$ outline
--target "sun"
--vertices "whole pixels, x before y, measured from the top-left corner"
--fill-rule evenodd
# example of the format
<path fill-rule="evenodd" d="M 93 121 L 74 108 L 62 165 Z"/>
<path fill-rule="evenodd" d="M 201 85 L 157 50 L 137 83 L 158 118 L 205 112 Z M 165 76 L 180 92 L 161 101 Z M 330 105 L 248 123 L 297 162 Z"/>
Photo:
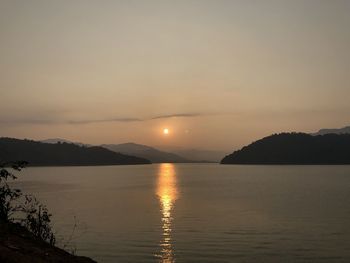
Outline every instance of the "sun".
<path fill-rule="evenodd" d="M 166 135 L 170 134 L 169 133 L 169 129 L 168 128 L 164 128 L 163 130 L 163 134 Z"/>

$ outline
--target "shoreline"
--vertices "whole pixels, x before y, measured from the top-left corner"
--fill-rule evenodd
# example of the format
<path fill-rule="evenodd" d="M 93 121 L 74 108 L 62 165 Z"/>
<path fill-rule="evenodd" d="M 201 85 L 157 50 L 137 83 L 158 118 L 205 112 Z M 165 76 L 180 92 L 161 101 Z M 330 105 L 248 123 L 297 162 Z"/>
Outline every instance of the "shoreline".
<path fill-rule="evenodd" d="M 23 227 L 18 224 L 10 222 L 0 222 L 0 262 L 5 263 L 43 263 L 47 262 L 56 263 L 95 263 L 97 262 L 87 257 L 73 255 L 66 251 L 57 247 L 51 245 L 35 237 Z"/>

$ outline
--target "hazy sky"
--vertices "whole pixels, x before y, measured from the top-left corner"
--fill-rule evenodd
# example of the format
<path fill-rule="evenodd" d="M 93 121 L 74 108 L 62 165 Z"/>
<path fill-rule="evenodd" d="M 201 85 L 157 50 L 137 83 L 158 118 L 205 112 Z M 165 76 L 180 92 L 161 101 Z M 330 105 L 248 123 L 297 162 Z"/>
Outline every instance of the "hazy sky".
<path fill-rule="evenodd" d="M 185 0 L 94 1 L 0 0 L 0 136 L 39 139 L 56 137 L 96 144 L 134 142 L 157 146 L 179 146 L 230 151 L 263 136 L 282 131 L 315 131 L 321 128 L 339 127 L 350 125 L 350 1 L 292 0 L 193 1 Z M 170 129 L 169 136 L 163 136 L 161 131 L 164 126 Z"/>

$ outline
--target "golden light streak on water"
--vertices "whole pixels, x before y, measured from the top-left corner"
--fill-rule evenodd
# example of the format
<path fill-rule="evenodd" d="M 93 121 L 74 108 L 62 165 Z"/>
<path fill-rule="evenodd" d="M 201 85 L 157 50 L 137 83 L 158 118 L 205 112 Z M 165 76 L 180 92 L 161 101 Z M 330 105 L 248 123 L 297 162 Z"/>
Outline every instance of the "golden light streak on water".
<path fill-rule="evenodd" d="M 172 245 L 172 223 L 173 217 L 172 215 L 175 202 L 178 197 L 178 193 L 177 186 L 175 169 L 173 164 L 165 163 L 161 164 L 158 172 L 157 187 L 156 193 L 160 201 L 162 218 L 161 217 L 162 225 L 162 231 L 163 229 L 162 238 L 160 244 L 161 250 L 159 255 L 157 255 L 162 263 L 170 263 L 175 262 L 174 257 L 174 253 Z"/>

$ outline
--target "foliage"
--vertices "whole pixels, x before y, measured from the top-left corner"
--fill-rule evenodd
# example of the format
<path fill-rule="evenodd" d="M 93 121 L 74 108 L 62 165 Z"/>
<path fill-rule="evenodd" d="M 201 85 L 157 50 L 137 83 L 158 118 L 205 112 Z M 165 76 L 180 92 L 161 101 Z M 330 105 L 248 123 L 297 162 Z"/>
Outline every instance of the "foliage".
<path fill-rule="evenodd" d="M 24 213 L 25 218 L 21 220 L 23 226 L 37 237 L 53 245 L 55 244 L 55 237 L 52 231 L 52 228 L 50 224 L 52 215 L 49 213 L 47 207 L 39 202 L 34 196 L 29 195 L 25 195 L 25 199 L 24 203 L 20 207 L 20 211 Z"/>
<path fill-rule="evenodd" d="M 15 170 L 20 171 L 26 164 L 26 162 L 7 162 L 9 163 L 0 164 L 0 220 L 5 221 L 9 221 L 14 213 L 19 209 L 19 205 L 15 203 L 21 198 L 22 194 L 21 189 L 12 189 L 8 184 L 8 180 L 15 180 L 18 178 L 14 174 L 8 171 L 5 167 L 9 167 Z"/>
<path fill-rule="evenodd" d="M 55 237 L 52 230 L 51 224 L 51 215 L 46 207 L 37 200 L 34 196 L 28 195 L 24 195 L 20 189 L 12 189 L 8 183 L 9 180 L 16 180 L 17 178 L 8 168 L 19 171 L 26 166 L 26 162 L 13 162 L 9 163 L 0 164 L 0 220 L 6 222 L 18 222 L 34 235 L 44 241 L 54 245 L 55 241 Z"/>

